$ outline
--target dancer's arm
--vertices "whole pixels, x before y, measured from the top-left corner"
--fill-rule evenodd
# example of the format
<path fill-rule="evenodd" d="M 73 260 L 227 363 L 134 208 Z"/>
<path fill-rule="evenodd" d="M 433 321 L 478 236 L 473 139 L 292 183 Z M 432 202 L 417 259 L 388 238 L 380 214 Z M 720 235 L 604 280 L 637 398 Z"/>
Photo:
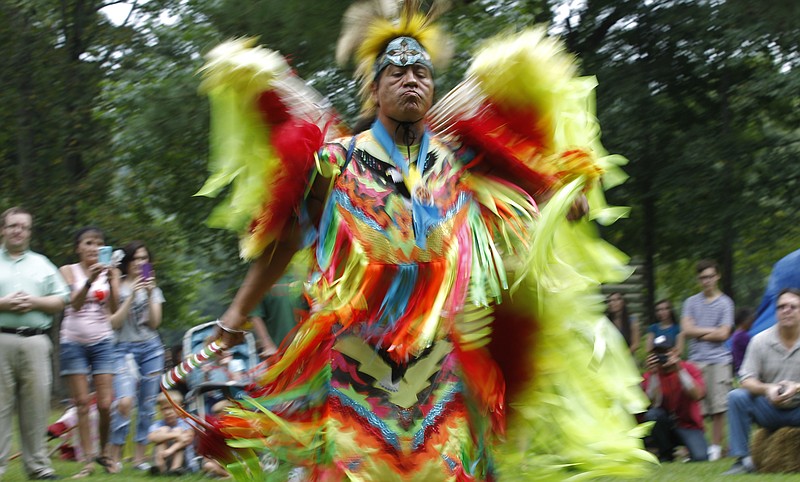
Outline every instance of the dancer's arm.
<path fill-rule="evenodd" d="M 277 240 L 267 247 L 261 255 L 253 262 L 232 303 L 220 319 L 225 327 L 234 330 L 241 330 L 248 316 L 263 297 L 268 289 L 280 278 L 300 245 L 300 236 L 299 229 L 290 229 L 288 234 L 283 239 Z M 223 331 L 221 335 L 224 342 L 235 342 L 234 333 Z"/>

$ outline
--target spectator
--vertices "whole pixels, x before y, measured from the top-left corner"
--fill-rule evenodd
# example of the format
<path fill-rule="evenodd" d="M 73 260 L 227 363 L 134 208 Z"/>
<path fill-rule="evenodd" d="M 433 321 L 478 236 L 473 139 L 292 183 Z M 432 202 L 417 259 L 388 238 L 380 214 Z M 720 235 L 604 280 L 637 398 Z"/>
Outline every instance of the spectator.
<path fill-rule="evenodd" d="M 701 260 L 697 265 L 698 280 L 702 288 L 702 292 L 685 299 L 681 320 L 681 330 L 689 342 L 689 350 L 688 359 L 702 370 L 707 392 L 702 404 L 704 416 L 710 416 L 712 420 L 712 444 L 709 448 L 709 461 L 715 461 L 721 457 L 723 433 L 727 408 L 727 394 L 731 388 L 732 376 L 732 359 L 730 351 L 725 344 L 732 332 L 734 304 L 732 300 L 719 289 L 718 285 L 720 277 L 717 264 L 710 260 Z"/>
<path fill-rule="evenodd" d="M 52 325 L 53 314 L 62 310 L 69 297 L 69 290 L 57 269 L 47 258 L 29 249 L 33 219 L 29 211 L 14 206 L 2 214 L 2 244 L 0 254 L 0 479 L 5 471 L 11 448 L 13 406 L 17 406 L 23 464 L 29 478 L 36 480 L 57 479 L 49 459 L 45 438 L 50 405 L 52 344 L 47 334 Z"/>
<path fill-rule="evenodd" d="M 162 320 L 162 306 L 164 299 L 162 292 L 156 285 L 155 274 L 150 267 L 152 257 L 148 248 L 140 241 L 135 241 L 125 246 L 120 269 L 122 276 L 120 286 L 120 308 L 111 318 L 116 337 L 116 374 L 113 380 L 117 406 L 112 416 L 112 426 L 110 456 L 115 467 L 119 468 L 122 451 L 128 436 L 131 412 L 135 399 L 137 410 L 137 419 L 134 440 L 136 444 L 133 461 L 134 469 L 149 470 L 150 466 L 146 461 L 145 452 L 147 445 L 148 430 L 152 422 L 155 410 L 155 401 L 159 391 L 160 376 L 164 366 L 164 348 L 157 330 Z"/>
<path fill-rule="evenodd" d="M 750 308 L 745 307 L 736 310 L 734 323 L 735 331 L 732 337 L 731 348 L 734 376 L 738 375 L 738 373 L 745 355 L 746 350 L 751 338 L 749 331 L 755 318 L 754 311 Z"/>
<path fill-rule="evenodd" d="M 708 459 L 703 420 L 699 402 L 705 395 L 705 387 L 700 370 L 693 363 L 682 361 L 673 340 L 664 335 L 659 335 L 654 341 L 652 350 L 647 359 L 647 371 L 644 376 L 643 386 L 652 405 L 645 415 L 645 420 L 656 422 L 650 435 L 658 451 L 659 460 L 663 462 L 672 461 L 675 447 L 682 445 L 687 447 L 691 461 L 704 461 Z"/>
<path fill-rule="evenodd" d="M 683 355 L 684 347 L 684 338 L 681 332 L 680 327 L 671 303 L 667 298 L 656 302 L 654 310 L 656 322 L 649 327 L 646 342 L 646 348 L 648 353 L 652 352 L 654 339 L 663 335 L 674 345 L 680 357 Z"/>
<path fill-rule="evenodd" d="M 745 357 L 739 372 L 741 387 L 731 391 L 728 397 L 730 409 L 729 431 L 731 454 L 738 459 L 725 474 L 730 475 L 756 471 L 749 453 L 749 433 L 753 422 L 772 431 L 785 426 L 800 426 L 800 330 L 800 288 L 782 289 L 777 298 L 776 305 L 777 324 L 754 336 L 746 351 Z"/>
<path fill-rule="evenodd" d="M 104 245 L 104 235 L 96 226 L 79 229 L 75 237 L 75 249 L 79 259 L 79 263 L 62 266 L 60 272 L 71 288 L 70 301 L 66 308 L 60 334 L 61 375 L 65 377 L 72 397 L 78 409 L 78 430 L 84 456 L 84 468 L 72 478 L 86 477 L 93 474 L 96 462 L 111 474 L 119 470 L 107 456 L 110 421 L 110 408 L 113 397 L 113 376 L 115 369 L 113 331 L 109 317 L 116 311 L 119 288 L 119 278 L 107 263 L 101 263 L 98 256 L 100 247 Z M 90 400 L 88 375 L 91 375 L 95 390 L 98 415 L 98 431 L 100 439 L 99 453 L 94 456 L 91 445 L 89 413 Z"/>
<path fill-rule="evenodd" d="M 171 475 L 181 475 L 190 470 L 190 462 L 193 462 L 194 456 L 192 448 L 193 430 L 183 419 L 179 418 L 175 410 L 164 392 L 158 395 L 157 404 L 162 418 L 151 425 L 147 439 L 153 444 L 153 465 L 150 469 L 150 473 L 154 475 L 166 474 Z M 182 405 L 183 399 L 179 392 L 170 392 L 170 397 L 177 406 Z"/>
<path fill-rule="evenodd" d="M 629 314 L 626 302 L 621 292 L 613 292 L 608 295 L 606 316 L 610 319 L 619 330 L 623 336 L 632 354 L 637 351 L 640 341 L 640 331 L 638 321 L 635 317 Z"/>

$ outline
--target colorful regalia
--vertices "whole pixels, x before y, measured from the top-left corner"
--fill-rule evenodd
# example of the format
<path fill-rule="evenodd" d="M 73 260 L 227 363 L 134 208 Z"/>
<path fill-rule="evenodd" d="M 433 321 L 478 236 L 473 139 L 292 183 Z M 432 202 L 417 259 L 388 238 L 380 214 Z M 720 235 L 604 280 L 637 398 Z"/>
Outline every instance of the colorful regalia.
<path fill-rule="evenodd" d="M 598 285 L 626 278 L 625 257 L 597 237 L 592 222 L 612 222 L 622 211 L 605 205 L 601 190 L 624 177 L 616 166 L 621 159 L 604 153 L 592 109 L 593 79 L 576 77 L 571 58 L 539 29 L 490 42 L 476 57 L 466 79 L 430 111 L 427 130 L 415 146 L 398 146 L 379 120 L 357 135 L 346 135 L 320 97 L 295 77 L 279 55 L 244 41 L 232 41 L 211 52 L 204 87 L 212 100 L 213 174 L 200 194 L 213 195 L 232 182 L 231 196 L 211 215 L 212 224 L 242 231 L 242 255 L 252 260 L 288 229 L 314 225 L 311 268 L 305 287 L 312 309 L 298 324 L 294 337 L 256 374 L 257 382 L 223 417 L 194 421 L 205 447 L 240 480 L 287 480 L 287 472 L 301 467 L 304 481 L 504 481 L 644 475 L 653 460 L 638 440 L 644 433 L 631 414 L 646 409 L 637 371 L 618 332 L 604 316 Z M 360 48 L 359 76 L 369 84 L 371 67 L 390 41 L 407 36 L 428 50 L 430 20 L 407 9 L 395 12 L 401 20 L 368 31 L 368 40 L 344 39 Z M 311 182 L 329 185 L 320 221 L 309 220 L 304 200 Z M 590 203 L 590 219 L 566 220 L 574 199 L 584 193 Z M 278 469 L 258 463 L 264 453 L 279 460 Z"/>

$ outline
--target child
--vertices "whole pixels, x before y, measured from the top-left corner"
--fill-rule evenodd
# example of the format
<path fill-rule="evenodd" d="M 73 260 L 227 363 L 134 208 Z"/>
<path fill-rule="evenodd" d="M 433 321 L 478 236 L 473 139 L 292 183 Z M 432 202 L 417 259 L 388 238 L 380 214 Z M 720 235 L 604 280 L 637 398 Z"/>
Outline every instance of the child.
<path fill-rule="evenodd" d="M 154 475 L 162 474 L 179 475 L 185 473 L 189 463 L 193 458 L 192 442 L 193 438 L 193 430 L 183 419 L 179 418 L 175 410 L 164 393 L 160 393 L 157 398 L 157 404 L 162 418 L 151 425 L 148 435 L 148 441 L 154 444 L 153 452 L 154 464 L 149 471 Z M 170 391 L 170 396 L 176 404 L 181 405 L 183 401 L 182 395 L 178 392 Z"/>

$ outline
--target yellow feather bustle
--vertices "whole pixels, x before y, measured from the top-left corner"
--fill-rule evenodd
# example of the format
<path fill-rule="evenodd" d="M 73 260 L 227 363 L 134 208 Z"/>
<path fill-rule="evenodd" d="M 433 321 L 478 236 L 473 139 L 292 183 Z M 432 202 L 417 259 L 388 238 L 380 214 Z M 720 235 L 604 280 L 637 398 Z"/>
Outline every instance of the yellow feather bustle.
<path fill-rule="evenodd" d="M 362 116 L 374 114 L 375 106 L 371 93 L 374 80 L 374 64 L 391 40 L 403 36 L 415 38 L 429 54 L 434 68 L 438 69 L 446 66 L 452 56 L 452 46 L 448 35 L 434 22 L 447 8 L 450 2 L 439 0 L 434 2 L 427 13 L 421 12 L 421 2 L 417 0 L 368 0 L 352 5 L 345 14 L 336 54 L 337 61 L 343 66 L 352 58 L 355 65 L 355 78 L 361 84 L 360 93 L 362 100 Z"/>
<path fill-rule="evenodd" d="M 542 104 L 549 105 L 554 102 L 574 78 L 577 70 L 575 57 L 566 52 L 564 44 L 554 37 L 548 37 L 545 27 L 539 26 L 519 33 L 513 32 L 497 36 L 486 42 L 477 53 L 468 71 L 468 75 L 475 75 L 479 80 L 486 95 L 503 104 L 524 106 L 532 105 L 542 109 Z"/>

